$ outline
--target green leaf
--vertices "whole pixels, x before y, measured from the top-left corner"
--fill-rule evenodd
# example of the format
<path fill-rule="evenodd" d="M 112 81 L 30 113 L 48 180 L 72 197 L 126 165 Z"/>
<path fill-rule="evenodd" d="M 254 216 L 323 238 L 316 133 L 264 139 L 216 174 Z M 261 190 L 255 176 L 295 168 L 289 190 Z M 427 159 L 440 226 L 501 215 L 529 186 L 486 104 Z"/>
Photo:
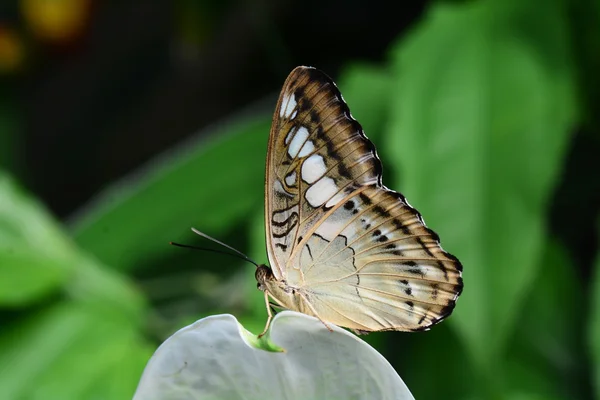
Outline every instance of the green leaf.
<path fill-rule="evenodd" d="M 271 325 L 268 330 L 262 337 L 258 337 L 258 335 L 247 330 L 240 324 L 238 324 L 238 329 L 240 335 L 247 344 L 255 348 L 270 352 L 279 353 L 285 352 L 286 350 L 276 344 L 271 340 Z"/>
<path fill-rule="evenodd" d="M 452 330 L 445 321 L 426 332 L 421 332 L 404 335 L 385 332 L 389 355 L 388 359 L 403 378 L 410 386 L 412 392 L 417 399 L 466 399 L 477 390 L 478 383 L 473 380 L 475 372 L 462 343 L 457 339 L 457 332 Z M 480 393 L 478 398 L 488 398 Z M 433 367 L 443 365 L 449 368 L 443 368 Z"/>
<path fill-rule="evenodd" d="M 35 200 L 25 193 L 13 180 L 10 176 L 0 170 L 0 252 L 19 252 L 23 247 L 32 252 L 59 260 L 68 260 L 73 256 L 75 248 L 68 238 L 47 210 Z"/>
<path fill-rule="evenodd" d="M 48 294 L 60 290 L 72 299 L 96 303 L 99 307 L 114 308 L 138 320 L 144 307 L 143 298 L 123 277 L 98 264 L 95 260 L 79 250 L 64 233 L 45 208 L 26 194 L 7 175 L 0 173 L 0 252 L 0 305 L 15 307 L 31 304 Z"/>
<path fill-rule="evenodd" d="M 117 363 L 113 365 L 95 380 L 94 384 L 89 386 L 86 393 L 80 397 L 89 400 L 124 399 L 129 399 L 133 397 L 137 383 L 146 364 L 152 355 L 154 348 L 149 345 L 139 340 L 132 342 L 124 339 L 120 344 L 124 347 L 121 351 L 125 356 Z"/>
<path fill-rule="evenodd" d="M 597 247 L 599 250 L 596 259 L 593 274 L 593 280 L 591 286 L 591 293 L 590 320 L 588 341 L 591 355 L 592 365 L 592 378 L 591 380 L 594 384 L 595 393 L 598 398 L 600 398 L 600 242 Z M 597 226 L 600 233 L 600 220 Z"/>
<path fill-rule="evenodd" d="M 391 95 L 390 76 L 387 70 L 376 66 L 359 63 L 349 65 L 344 69 L 337 83 L 345 100 L 349 106 L 353 116 L 362 126 L 367 136 L 372 140 L 376 141 L 381 137 L 388 119 L 389 111 L 389 103 Z"/>
<path fill-rule="evenodd" d="M 157 160 L 135 179 L 131 177 L 109 188 L 76 220 L 73 230 L 76 240 L 82 247 L 96 255 L 105 263 L 120 269 L 130 269 L 137 264 L 170 250 L 168 241 L 177 241 L 190 235 L 189 228 L 195 226 L 216 236 L 248 214 L 263 198 L 265 154 L 271 118 L 266 116 L 243 121 L 216 130 L 210 134 L 210 138 L 194 143 L 187 143 L 180 149 L 161 159 Z"/>
<path fill-rule="evenodd" d="M 20 307 L 27 305 L 60 287 L 68 276 L 74 265 L 68 265 L 62 260 L 57 260 L 23 249 L 9 251 L 0 251 L 0 306 L 9 307 Z"/>
<path fill-rule="evenodd" d="M 0 171 L 0 306 L 19 307 L 32 303 L 62 287 L 71 276 L 77 265 L 77 253 L 75 248 L 43 206 L 24 193 L 8 175 Z"/>
<path fill-rule="evenodd" d="M 20 317 L 11 325 L 3 325 L 0 339 L 0 398 L 56 399 L 75 398 L 106 398 L 109 390 L 120 393 L 119 398 L 132 398 L 136 379 L 130 379 L 141 372 L 148 353 L 145 343 L 138 333 L 145 307 L 142 297 L 120 274 L 107 269 L 75 247 L 41 205 L 20 190 L 8 176 L 0 174 L 0 305 L 14 307 L 35 304 L 37 312 L 33 315 L 24 310 L 15 316 Z M 95 385 L 116 371 L 121 371 L 121 377 L 111 376 L 111 384 Z M 61 295 L 47 296 L 55 292 Z"/>
<path fill-rule="evenodd" d="M 266 240 L 265 227 L 264 208 L 261 213 L 258 213 L 252 218 L 250 228 L 251 237 L 250 250 L 251 248 L 250 257 L 256 260 L 267 260 Z M 253 314 L 259 318 L 263 316 L 266 318 L 266 310 L 264 298 L 262 292 L 256 288 L 255 269 L 251 270 L 253 271 L 248 270 L 247 275 L 246 297 L 250 303 Z M 266 320 L 264 319 L 263 325 Z"/>
<path fill-rule="evenodd" d="M 444 248 L 459 257 L 464 266 L 465 289 L 450 320 L 458 330 L 472 359 L 492 378 L 493 363 L 500 355 L 512 330 L 526 293 L 537 271 L 545 239 L 544 222 L 550 194 L 560 169 L 570 131 L 575 122 L 573 85 L 560 9 L 554 3 L 543 7 L 543 13 L 530 3 L 470 2 L 457 4 L 437 4 L 408 40 L 394 54 L 394 67 L 398 78 L 388 139 L 390 151 L 399 160 L 402 177 L 395 185 L 423 215 L 430 227 L 440 234 Z M 539 20 L 535 29 L 529 29 L 522 21 Z"/>
<path fill-rule="evenodd" d="M 81 257 L 78 263 L 77 268 L 67 285 L 63 289 L 70 299 L 105 312 L 117 313 L 133 323 L 141 324 L 146 308 L 146 303 L 141 293 L 126 278 L 115 271 L 97 263 L 94 259 Z"/>
<path fill-rule="evenodd" d="M 137 335 L 135 325 L 120 312 L 101 310 L 80 304 L 66 303 L 38 314 L 21 323 L 14 325 L 0 336 L 0 398 L 57 399 L 89 398 L 83 395 L 96 384 L 97 379 L 116 368 L 121 370 L 123 365 L 135 369 L 134 374 L 141 373 L 141 364 L 147 354 L 136 350 L 144 343 Z M 132 396 L 136 380 L 130 380 L 127 396 Z M 137 364 L 126 360 L 134 357 L 138 357 Z M 99 388 L 105 394 L 105 388 Z M 130 371 L 127 376 L 132 377 Z"/>
<path fill-rule="evenodd" d="M 548 397 L 561 393 L 563 398 L 588 398 L 586 385 L 581 385 L 582 377 L 587 376 L 585 350 L 580 342 L 584 327 L 581 323 L 584 319 L 585 301 L 575 267 L 561 244 L 553 240 L 546 244 L 535 281 L 525 299 L 526 306 L 519 311 L 518 324 L 505 354 L 506 386 L 513 390 Z"/>
<path fill-rule="evenodd" d="M 390 118 L 390 100 L 393 94 L 393 88 L 390 84 L 391 74 L 386 68 L 362 63 L 354 63 L 345 68 L 339 78 L 338 85 L 344 98 L 348 105 L 353 116 L 361 125 L 367 137 L 375 144 L 379 156 L 384 166 L 384 173 L 387 179 L 394 180 L 394 170 L 385 168 L 389 165 L 393 166 L 395 162 L 381 141 Z M 370 336 L 367 341 L 372 344 Z"/>

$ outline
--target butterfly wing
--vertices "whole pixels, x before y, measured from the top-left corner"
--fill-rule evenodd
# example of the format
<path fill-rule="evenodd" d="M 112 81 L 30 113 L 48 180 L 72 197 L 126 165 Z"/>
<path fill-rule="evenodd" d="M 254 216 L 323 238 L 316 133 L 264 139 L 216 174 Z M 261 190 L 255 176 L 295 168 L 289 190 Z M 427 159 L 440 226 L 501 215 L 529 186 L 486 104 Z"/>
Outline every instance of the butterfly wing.
<path fill-rule="evenodd" d="M 285 83 L 274 114 L 267 154 L 266 193 L 266 221 L 269 258 L 275 276 L 279 279 L 285 278 L 285 270 L 290 267 L 291 255 L 313 226 L 322 221 L 328 211 L 342 198 L 359 187 L 378 183 L 381 168 L 372 143 L 365 139 L 359 124 L 350 117 L 349 111 L 334 83 L 323 73 L 313 68 L 297 67 L 290 74 Z"/>
<path fill-rule="evenodd" d="M 338 89 L 330 78 L 314 68 L 299 67 L 292 71 L 285 83 L 274 114 L 267 155 L 266 194 L 266 217 L 268 255 L 275 278 L 299 289 L 306 309 L 313 310 L 322 320 L 363 331 L 425 329 L 450 314 L 462 289 L 461 266 L 458 260 L 440 248 L 438 236 L 426 227 L 419 213 L 408 204 L 402 195 L 384 187 L 381 182 L 381 164 L 373 144 L 365 136 L 360 125 L 352 116 Z"/>

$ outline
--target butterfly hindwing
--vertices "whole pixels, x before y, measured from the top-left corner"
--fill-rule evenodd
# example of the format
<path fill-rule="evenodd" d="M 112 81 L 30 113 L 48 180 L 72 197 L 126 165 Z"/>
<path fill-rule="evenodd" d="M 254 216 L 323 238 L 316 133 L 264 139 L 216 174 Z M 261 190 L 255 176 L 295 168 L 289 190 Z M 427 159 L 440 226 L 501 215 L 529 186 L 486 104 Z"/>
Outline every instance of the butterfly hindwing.
<path fill-rule="evenodd" d="M 437 235 L 426 227 L 419 213 L 407 203 L 402 195 L 383 186 L 381 182 L 381 163 L 371 142 L 365 136 L 360 125 L 352 116 L 337 87 L 324 73 L 310 67 L 297 67 L 290 75 L 284 85 L 273 120 L 267 156 L 266 207 L 267 246 L 273 275 L 277 283 L 268 288 L 270 294 L 286 307 L 318 316 L 321 320 L 361 331 L 425 329 L 449 315 L 462 288 L 461 263 L 440 247 Z"/>
<path fill-rule="evenodd" d="M 306 296 L 320 316 L 327 315 L 329 320 L 341 325 L 364 331 L 393 329 L 412 330 L 424 329 L 440 320 L 451 312 L 462 285 L 459 261 L 441 249 L 436 235 L 424 225 L 420 216 L 405 200 L 400 194 L 368 185 L 358 194 L 350 198 L 323 222 L 306 246 L 310 251 L 304 251 L 304 257 L 295 260 L 303 272 L 304 281 L 308 287 Z"/>

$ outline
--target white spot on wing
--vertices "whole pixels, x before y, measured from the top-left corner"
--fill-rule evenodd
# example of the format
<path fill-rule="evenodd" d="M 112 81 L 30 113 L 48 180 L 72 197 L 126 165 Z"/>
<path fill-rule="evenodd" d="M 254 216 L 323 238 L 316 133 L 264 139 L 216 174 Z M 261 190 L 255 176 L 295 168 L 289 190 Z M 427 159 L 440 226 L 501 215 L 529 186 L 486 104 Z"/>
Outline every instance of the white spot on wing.
<path fill-rule="evenodd" d="M 290 141 L 297 131 L 298 130 L 293 128 L 291 129 L 290 129 L 285 139 L 285 145 L 288 145 Z"/>
<path fill-rule="evenodd" d="M 339 220 L 334 222 L 327 219 L 323 223 L 319 224 L 315 232 L 317 234 L 327 240 L 330 241 L 334 240 L 340 233 L 340 232 L 348 222 Z"/>
<path fill-rule="evenodd" d="M 297 172 L 293 171 L 285 177 L 285 181 L 288 186 L 293 186 L 296 181 L 296 173 Z"/>
<path fill-rule="evenodd" d="M 284 95 L 281 106 L 280 111 L 280 117 L 284 117 L 289 118 L 296 107 L 297 103 L 294 94 L 292 93 L 293 94 L 288 94 Z"/>
<path fill-rule="evenodd" d="M 309 134 L 308 130 L 304 127 L 299 127 L 296 132 L 288 148 L 288 152 L 291 157 L 294 158 L 297 156 L 301 149 Z"/>
<path fill-rule="evenodd" d="M 302 148 L 298 154 L 298 157 L 304 157 L 312 153 L 315 148 L 313 142 L 311 141 L 307 141 Z"/>
<path fill-rule="evenodd" d="M 305 194 L 306 199 L 312 207 L 319 207 L 331 198 L 338 190 L 333 179 L 329 177 L 322 177 L 307 190 Z"/>
<path fill-rule="evenodd" d="M 340 201 L 344 199 L 345 195 L 343 192 L 341 192 L 337 194 L 326 203 L 326 207 L 328 208 L 333 206 L 340 202 Z"/>
<path fill-rule="evenodd" d="M 344 235 L 350 240 L 350 238 L 355 238 L 357 234 L 355 224 L 349 223 L 348 211 L 341 207 L 340 207 L 328 218 L 323 221 L 323 223 L 319 224 L 315 232 L 326 240 L 331 241 L 335 239 L 339 235 Z"/>
<path fill-rule="evenodd" d="M 323 176 L 327 169 L 322 155 L 314 154 L 306 159 L 303 163 L 301 172 L 302 174 L 302 179 L 308 183 L 312 183 Z"/>

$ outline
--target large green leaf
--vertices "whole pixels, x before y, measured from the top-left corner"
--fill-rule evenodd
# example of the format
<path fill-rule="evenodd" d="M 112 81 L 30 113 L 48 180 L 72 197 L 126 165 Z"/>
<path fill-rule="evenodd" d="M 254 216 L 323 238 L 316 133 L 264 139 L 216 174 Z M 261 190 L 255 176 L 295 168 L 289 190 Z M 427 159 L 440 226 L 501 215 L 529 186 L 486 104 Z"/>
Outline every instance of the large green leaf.
<path fill-rule="evenodd" d="M 23 249 L 8 251 L 0 251 L 0 305 L 6 307 L 21 307 L 37 300 L 57 289 L 64 282 L 74 265 L 67 265 L 64 260 L 57 260 Z"/>
<path fill-rule="evenodd" d="M 372 65 L 359 63 L 357 64 L 352 64 L 344 69 L 337 82 L 339 88 L 353 115 L 361 124 L 367 136 L 377 144 L 382 135 L 388 120 L 390 98 L 392 93 L 390 84 L 390 75 L 386 69 Z"/>
<path fill-rule="evenodd" d="M 572 79 L 560 9 L 554 3 L 538 7 L 532 2 L 472 2 L 457 4 L 438 4 L 411 36 L 394 54 L 394 67 L 398 77 L 388 140 L 390 150 L 400 162 L 401 179 L 396 186 L 423 215 L 430 226 L 440 234 L 444 248 L 458 256 L 464 265 L 465 290 L 458 302 L 452 321 L 472 358 L 490 372 L 514 326 L 515 317 L 524 305 L 523 298 L 536 273 L 545 240 L 544 223 L 549 197 L 561 165 L 570 130 L 575 120 Z M 536 19 L 535 27 L 529 27 L 521 22 Z"/>
<path fill-rule="evenodd" d="M 270 126 L 270 116 L 242 120 L 234 125 L 221 127 L 210 134 L 208 139 L 186 144 L 179 149 L 151 164 L 144 173 L 138 173 L 135 179 L 131 177 L 109 188 L 76 219 L 73 230 L 77 242 L 107 264 L 120 269 L 129 269 L 138 263 L 170 250 L 166 244 L 170 241 L 180 240 L 190 235 L 189 227 L 195 226 L 214 235 L 221 233 L 229 226 L 246 216 L 262 199 L 266 145 Z"/>
<path fill-rule="evenodd" d="M 0 305 L 13 307 L 25 305 L 37 301 L 45 295 L 61 290 L 69 299 L 94 303 L 106 308 L 115 307 L 131 317 L 139 318 L 144 305 L 139 293 L 133 289 L 131 285 L 120 276 L 99 264 L 92 258 L 80 251 L 64 233 L 45 208 L 21 190 L 11 178 L 4 174 L 0 174 Z"/>
<path fill-rule="evenodd" d="M 132 397 L 137 376 L 148 356 L 147 346 L 139 333 L 145 306 L 143 299 L 130 283 L 114 271 L 106 268 L 77 248 L 43 207 L 20 189 L 7 175 L 0 175 L 0 307 L 22 308 L 9 325 L 2 323 L 0 334 L 0 398 L 56 399 L 75 398 L 110 398 L 109 392 L 120 398 Z M 25 306 L 34 305 L 36 312 L 31 312 Z M 114 371 L 120 371 L 122 378 L 114 377 Z M 110 373 L 110 383 L 106 382 Z"/>
<path fill-rule="evenodd" d="M 18 307 L 32 303 L 60 288 L 74 273 L 77 263 L 75 248 L 42 205 L 38 203 L 21 190 L 11 177 L 0 171 L 0 306 Z"/>
<path fill-rule="evenodd" d="M 386 349 L 389 353 L 388 359 L 403 378 L 417 399 L 431 399 L 442 398 L 446 400 L 459 399 L 468 399 L 476 390 L 477 384 L 473 382 L 474 370 L 461 343 L 457 337 L 456 331 L 449 328 L 449 324 L 441 323 L 429 331 L 412 333 L 388 332 L 383 333 L 390 349 Z M 482 393 L 478 393 L 480 398 L 485 398 Z M 437 366 L 446 366 L 441 369 Z"/>
<path fill-rule="evenodd" d="M 155 349 L 154 345 L 145 344 L 134 337 L 135 341 L 131 342 L 131 337 L 124 335 L 116 339 L 115 353 L 127 354 L 127 356 L 120 359 L 118 363 L 113 363 L 109 369 L 105 369 L 104 374 L 99 376 L 92 385 L 87 388 L 86 394 L 80 397 L 89 400 L 124 399 L 131 399 L 133 386 L 139 380 L 144 367 L 150 358 Z"/>
<path fill-rule="evenodd" d="M 41 255 L 58 259 L 67 259 L 73 256 L 75 248 L 68 237 L 63 233 L 61 228 L 43 206 L 22 190 L 11 177 L 0 170 L 0 252 L 19 252 L 21 248 L 26 248 L 30 252 L 35 252 Z"/>
<path fill-rule="evenodd" d="M 584 333 L 584 327 L 581 323 L 584 319 L 585 301 L 578 275 L 570 258 L 561 244 L 553 240 L 549 240 L 545 248 L 535 280 L 535 284 L 531 286 L 525 300 L 526 307 L 519 309 L 518 323 L 506 351 L 505 359 L 506 383 L 512 390 L 546 397 L 561 394 L 563 398 L 586 398 L 587 385 L 583 384 L 586 374 L 585 351 L 582 345 L 581 337 Z"/>
<path fill-rule="evenodd" d="M 33 316 L 22 322 L 14 325 L 0 336 L 0 398 L 11 399 L 21 398 L 34 399 L 63 399 L 90 398 L 89 394 L 90 388 L 94 388 L 101 394 L 101 398 L 107 398 L 107 386 L 96 386 L 97 381 L 115 369 L 125 372 L 129 382 L 122 382 L 120 392 L 130 397 L 135 389 L 135 375 L 141 373 L 148 354 L 147 350 L 142 351 L 144 344 L 138 335 L 135 324 L 116 310 L 102 310 L 91 306 L 74 303 L 64 303 Z"/>

